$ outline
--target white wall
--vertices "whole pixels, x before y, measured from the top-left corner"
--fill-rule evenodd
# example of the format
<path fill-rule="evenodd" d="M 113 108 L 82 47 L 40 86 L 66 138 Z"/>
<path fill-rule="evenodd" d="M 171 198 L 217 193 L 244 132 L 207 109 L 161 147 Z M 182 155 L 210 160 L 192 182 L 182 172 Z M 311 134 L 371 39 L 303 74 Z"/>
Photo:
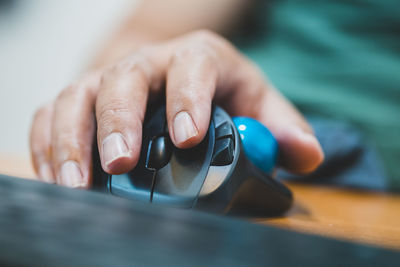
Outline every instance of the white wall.
<path fill-rule="evenodd" d="M 28 136 L 32 115 L 38 107 L 56 96 L 60 90 L 83 71 L 94 54 L 107 36 L 134 7 L 137 1 L 121 0 L 73 0 L 63 1 L 48 0 L 22 1 L 15 1 L 15 7 L 9 11 L 0 13 L 0 152 L 0 156 L 15 155 L 25 157 L 29 155 Z"/>

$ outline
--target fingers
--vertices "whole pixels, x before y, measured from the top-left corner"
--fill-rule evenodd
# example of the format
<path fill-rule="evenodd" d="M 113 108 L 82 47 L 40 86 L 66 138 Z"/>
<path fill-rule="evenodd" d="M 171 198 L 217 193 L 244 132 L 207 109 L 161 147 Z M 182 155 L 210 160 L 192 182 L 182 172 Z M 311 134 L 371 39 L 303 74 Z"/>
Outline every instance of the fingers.
<path fill-rule="evenodd" d="M 206 31 L 201 31 L 186 37 L 185 45 L 178 45 L 171 57 L 166 76 L 167 82 L 167 118 L 171 137 L 175 145 L 181 148 L 186 148 L 197 144 L 202 140 L 208 129 L 212 99 L 214 95 L 217 103 L 227 109 L 230 114 L 254 117 L 268 127 L 277 139 L 280 149 L 280 165 L 290 171 L 298 173 L 308 173 L 320 165 L 324 157 L 322 150 L 309 125 L 297 110 L 266 81 L 258 69 L 243 57 L 225 40 Z"/>
<path fill-rule="evenodd" d="M 324 156 L 322 149 L 311 128 L 301 115 L 287 100 L 274 89 L 271 89 L 265 93 L 261 99 L 260 111 L 257 116 L 259 120 L 265 124 L 271 131 L 278 140 L 280 153 L 279 158 L 279 164 L 288 170 L 295 173 L 308 173 L 314 170 L 323 162 Z"/>
<path fill-rule="evenodd" d="M 308 124 L 296 109 L 265 80 L 259 70 L 241 55 L 225 40 L 209 32 L 200 31 L 194 34 L 190 34 L 141 51 L 109 68 L 101 74 L 92 75 L 90 79 L 85 79 L 63 91 L 54 104 L 40 110 L 35 117 L 31 132 L 31 147 L 34 166 L 42 180 L 69 186 L 87 188 L 91 183 L 91 165 L 92 145 L 95 134 L 95 124 L 97 120 L 97 142 L 103 169 L 110 174 L 118 174 L 127 172 L 135 166 L 139 158 L 142 139 L 142 123 L 144 118 L 148 97 L 160 93 L 163 83 L 166 82 L 166 108 L 169 131 L 173 143 L 180 148 L 189 148 L 199 143 L 204 137 L 208 129 L 213 99 L 232 115 L 250 116 L 260 121 L 271 130 L 278 141 L 280 149 L 280 164 L 290 171 L 300 173 L 310 172 L 322 162 L 324 156 L 320 146 Z"/>
<path fill-rule="evenodd" d="M 268 127 L 277 139 L 280 149 L 280 165 L 292 172 L 299 173 L 307 173 L 312 171 L 322 163 L 324 155 L 320 145 L 313 133 L 311 128 L 301 114 L 281 95 L 264 78 L 260 71 L 253 64 L 243 57 L 226 41 L 207 32 L 201 32 L 201 40 L 207 44 L 211 44 L 214 52 L 214 60 L 203 61 L 198 60 L 201 56 L 195 57 L 186 54 L 184 58 L 192 60 L 181 60 L 179 65 L 184 67 L 180 69 L 173 64 L 168 74 L 167 101 L 171 98 L 169 110 L 173 110 L 172 114 L 178 110 L 191 110 L 191 106 L 198 106 L 200 111 L 203 110 L 204 117 L 199 116 L 199 121 L 195 122 L 205 128 L 208 126 L 209 110 L 214 92 L 216 103 L 222 106 L 232 115 L 249 116 L 258 120 Z M 190 146 L 198 142 L 197 138 L 192 138 L 193 142 L 187 141 Z M 203 56 L 208 54 L 201 50 L 196 53 Z M 173 115 L 169 114 L 169 123 L 171 126 Z M 174 69 L 180 70 L 181 75 L 175 74 Z M 200 132 L 199 139 L 203 137 L 204 132 Z M 205 70 L 203 72 L 199 71 L 203 66 Z M 187 84 L 192 85 L 193 91 L 191 89 Z M 202 64 L 196 64 L 196 59 Z M 174 109 L 173 104 L 179 108 Z M 179 146 L 178 141 L 174 142 Z M 173 78 L 173 82 L 169 80 Z"/>
<path fill-rule="evenodd" d="M 98 86 L 98 77 L 91 77 L 69 87 L 62 92 L 55 101 L 54 110 L 54 114 L 52 120 L 52 146 L 53 150 L 52 157 L 52 162 L 57 184 L 78 188 L 88 188 L 91 183 L 91 170 L 92 166 L 91 159 L 95 125 L 93 106 L 94 108 L 95 91 Z"/>
<path fill-rule="evenodd" d="M 182 148 L 186 148 L 191 147 L 199 143 L 204 137 L 208 130 L 211 112 L 211 107 L 214 96 L 218 94 L 220 99 L 224 99 L 234 87 L 235 75 L 234 70 L 240 61 L 240 56 L 226 40 L 209 31 L 202 30 L 187 35 L 180 39 L 176 40 L 177 45 L 170 49 L 169 61 L 166 78 L 167 82 L 166 94 L 167 100 L 167 119 L 170 133 L 172 140 L 177 147 Z"/>
<path fill-rule="evenodd" d="M 50 183 L 55 183 L 55 181 L 51 163 L 51 125 L 53 110 L 53 105 L 54 104 L 50 103 L 37 111 L 34 117 L 31 129 L 30 138 L 31 156 L 33 164 L 35 170 L 38 175 L 39 180 Z"/>
<path fill-rule="evenodd" d="M 144 118 L 149 87 L 148 82 L 148 77 L 145 70 L 145 63 L 139 59 L 130 59 L 129 61 L 123 62 L 108 71 L 103 75 L 101 87 L 96 104 L 96 112 L 98 131 L 97 136 L 100 155 L 102 166 L 105 171 L 112 174 L 118 174 L 126 172 L 133 168 L 138 161 L 141 147 L 142 133 L 142 123 Z"/>
<path fill-rule="evenodd" d="M 308 173 L 316 169 L 322 162 L 324 158 L 324 154 L 318 141 L 314 135 L 311 128 L 303 117 L 296 108 L 292 105 L 268 82 L 263 77 L 259 71 L 254 65 L 247 63 L 242 63 L 235 77 L 233 74 L 231 80 L 236 80 L 236 85 L 221 97 L 217 97 L 217 102 L 222 104 L 232 116 L 247 116 L 255 118 L 264 124 L 273 134 L 277 140 L 279 145 L 279 165 L 291 172 L 300 174 L 304 173 Z"/>
<path fill-rule="evenodd" d="M 184 47 L 179 50 L 172 56 L 167 73 L 167 77 L 166 100 L 167 104 L 166 111 L 170 135 L 173 142 L 177 147 L 184 148 L 190 147 L 200 142 L 204 137 L 208 129 L 211 112 L 211 105 L 216 87 L 217 77 L 217 72 L 215 58 L 207 46 L 200 44 L 195 44 L 189 47 Z"/>

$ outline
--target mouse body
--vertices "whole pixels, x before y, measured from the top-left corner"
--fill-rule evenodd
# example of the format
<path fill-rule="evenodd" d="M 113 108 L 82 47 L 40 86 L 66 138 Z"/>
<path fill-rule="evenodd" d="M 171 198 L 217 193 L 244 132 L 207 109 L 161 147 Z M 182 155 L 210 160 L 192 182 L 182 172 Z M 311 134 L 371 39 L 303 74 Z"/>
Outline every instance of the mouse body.
<path fill-rule="evenodd" d="M 174 146 L 169 137 L 165 111 L 165 106 L 147 112 L 143 127 L 142 147 L 139 161 L 135 168 L 127 173 L 119 175 L 110 175 L 103 171 L 97 154 L 94 159 L 93 168 L 94 188 L 117 196 L 149 203 L 154 203 L 176 207 L 197 209 L 220 213 L 243 214 L 266 216 L 272 216 L 279 215 L 288 210 L 292 202 L 292 194 L 284 185 L 273 179 L 270 164 L 265 168 L 259 168 L 252 161 L 252 156 L 247 157 L 242 144 L 247 144 L 252 136 L 246 136 L 247 140 L 242 140 L 246 134 L 246 120 L 238 119 L 240 125 L 237 129 L 231 117 L 220 107 L 213 107 L 212 114 L 208 131 L 201 143 L 191 149 L 179 149 Z M 264 148 L 272 143 L 262 139 L 259 134 L 255 136 L 262 140 L 251 140 L 253 147 L 256 142 L 261 142 L 259 147 Z M 249 147 L 247 154 L 251 152 Z"/>

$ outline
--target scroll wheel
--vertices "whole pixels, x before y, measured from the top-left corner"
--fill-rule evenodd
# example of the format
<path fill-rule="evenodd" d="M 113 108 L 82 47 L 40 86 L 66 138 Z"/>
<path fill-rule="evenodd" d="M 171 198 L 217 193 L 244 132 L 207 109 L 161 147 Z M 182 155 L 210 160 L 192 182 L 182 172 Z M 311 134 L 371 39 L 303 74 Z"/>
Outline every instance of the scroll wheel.
<path fill-rule="evenodd" d="M 146 164 L 146 168 L 153 170 L 157 170 L 160 169 L 166 165 L 169 161 L 171 157 L 172 151 L 172 146 L 173 146 L 169 138 L 170 137 L 163 136 L 159 136 L 154 138 L 149 142 L 149 146 L 147 151 Z"/>

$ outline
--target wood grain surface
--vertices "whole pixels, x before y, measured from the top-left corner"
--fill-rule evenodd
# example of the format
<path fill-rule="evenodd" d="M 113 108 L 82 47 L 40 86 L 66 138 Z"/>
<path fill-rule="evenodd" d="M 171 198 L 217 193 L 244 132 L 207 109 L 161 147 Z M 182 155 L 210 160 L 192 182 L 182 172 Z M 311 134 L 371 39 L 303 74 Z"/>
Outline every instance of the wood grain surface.
<path fill-rule="evenodd" d="M 297 231 L 331 237 L 390 248 L 400 249 L 400 196 L 382 193 L 348 190 L 338 188 L 308 185 L 288 184 L 294 193 L 295 197 L 295 203 L 292 209 L 288 213 L 286 217 L 270 219 L 256 219 L 258 223 L 273 225 L 290 229 Z"/>

